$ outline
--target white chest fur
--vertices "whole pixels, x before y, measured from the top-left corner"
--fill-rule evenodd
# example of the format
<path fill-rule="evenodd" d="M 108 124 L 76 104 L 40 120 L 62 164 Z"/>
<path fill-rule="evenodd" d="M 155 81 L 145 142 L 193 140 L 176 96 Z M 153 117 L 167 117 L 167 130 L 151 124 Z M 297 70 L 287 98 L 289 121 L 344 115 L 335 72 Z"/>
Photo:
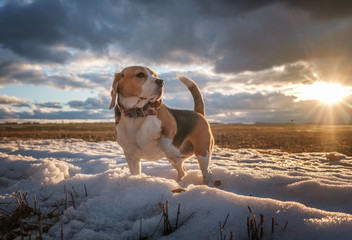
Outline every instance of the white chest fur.
<path fill-rule="evenodd" d="M 125 154 L 131 157 L 136 158 L 147 160 L 155 161 L 165 156 L 160 149 L 161 125 L 161 121 L 155 116 L 149 116 L 141 118 L 130 118 L 122 116 L 121 120 L 116 126 L 118 137 L 118 142 L 124 150 Z"/>

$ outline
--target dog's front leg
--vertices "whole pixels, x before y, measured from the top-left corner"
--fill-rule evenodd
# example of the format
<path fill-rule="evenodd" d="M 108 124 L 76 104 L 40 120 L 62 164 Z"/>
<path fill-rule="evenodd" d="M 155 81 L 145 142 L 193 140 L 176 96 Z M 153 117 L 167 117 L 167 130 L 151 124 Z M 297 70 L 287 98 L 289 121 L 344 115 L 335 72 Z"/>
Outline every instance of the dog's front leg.
<path fill-rule="evenodd" d="M 132 174 L 133 175 L 137 175 L 141 174 L 141 160 L 138 158 L 127 155 L 125 155 L 126 157 L 126 161 Z"/>
<path fill-rule="evenodd" d="M 181 154 L 179 150 L 174 146 L 172 144 L 172 140 L 166 137 L 162 136 L 161 135 L 160 143 L 160 147 L 162 151 L 165 155 L 169 162 L 173 164 L 177 164 L 180 162 L 181 158 Z"/>

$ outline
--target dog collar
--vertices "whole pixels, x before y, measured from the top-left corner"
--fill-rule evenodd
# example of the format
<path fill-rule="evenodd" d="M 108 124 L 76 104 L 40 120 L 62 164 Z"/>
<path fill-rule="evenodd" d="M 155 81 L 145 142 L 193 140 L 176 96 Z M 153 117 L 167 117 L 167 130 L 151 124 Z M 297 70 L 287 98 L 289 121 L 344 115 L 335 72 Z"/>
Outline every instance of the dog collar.
<path fill-rule="evenodd" d="M 123 115 L 129 117 L 134 118 L 141 117 L 145 117 L 149 115 L 156 115 L 157 113 L 157 111 L 156 110 L 152 108 L 148 108 L 149 106 L 149 101 L 146 105 L 141 108 L 137 108 L 129 109 L 127 110 L 123 109 L 123 107 L 118 104 L 118 109 L 120 113 L 123 113 Z M 120 114 L 115 112 L 116 115 Z"/>

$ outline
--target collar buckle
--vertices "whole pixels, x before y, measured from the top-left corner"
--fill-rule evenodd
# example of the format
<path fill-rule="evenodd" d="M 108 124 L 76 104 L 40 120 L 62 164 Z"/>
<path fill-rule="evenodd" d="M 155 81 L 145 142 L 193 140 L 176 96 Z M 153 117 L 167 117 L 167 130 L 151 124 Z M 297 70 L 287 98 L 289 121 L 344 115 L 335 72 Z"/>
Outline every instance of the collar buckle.
<path fill-rule="evenodd" d="M 143 117 L 145 117 L 149 115 L 156 115 L 157 113 L 157 111 L 153 108 L 149 108 L 149 101 L 146 105 L 141 108 L 135 108 L 126 110 L 120 105 L 119 104 L 117 105 L 120 112 L 123 113 L 124 116 L 132 118 Z"/>

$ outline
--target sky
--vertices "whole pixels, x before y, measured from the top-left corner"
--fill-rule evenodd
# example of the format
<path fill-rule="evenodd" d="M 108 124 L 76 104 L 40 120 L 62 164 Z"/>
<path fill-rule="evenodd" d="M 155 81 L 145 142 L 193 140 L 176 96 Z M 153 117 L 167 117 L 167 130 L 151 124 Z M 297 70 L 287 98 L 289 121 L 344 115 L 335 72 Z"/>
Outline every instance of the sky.
<path fill-rule="evenodd" d="M 109 110 L 110 92 L 114 74 L 131 65 L 139 65 L 151 67 L 165 82 L 164 103 L 171 108 L 193 109 L 193 101 L 189 92 L 177 79 L 178 73 L 187 76 L 196 81 L 203 94 L 206 107 L 206 116 L 210 122 L 227 123 L 329 123 L 352 124 L 352 5 L 349 0 L 323 1 L 286 0 L 247 1 L 180 0 L 176 1 L 152 0 L 147 1 L 107 0 L 94 1 L 74 0 L 0 0 L 0 122 L 47 121 L 114 121 L 113 110 Z"/>

